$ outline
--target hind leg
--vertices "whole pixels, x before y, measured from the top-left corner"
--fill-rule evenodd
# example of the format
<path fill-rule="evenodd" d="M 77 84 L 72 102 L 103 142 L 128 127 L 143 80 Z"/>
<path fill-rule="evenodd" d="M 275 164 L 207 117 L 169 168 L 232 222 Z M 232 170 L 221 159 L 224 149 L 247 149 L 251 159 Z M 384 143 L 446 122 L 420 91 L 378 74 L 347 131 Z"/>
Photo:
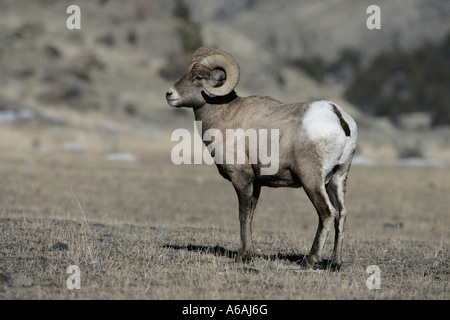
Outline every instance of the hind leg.
<path fill-rule="evenodd" d="M 337 213 L 335 219 L 335 239 L 333 253 L 331 261 L 331 268 L 334 269 L 339 270 L 342 262 L 342 245 L 344 237 L 344 231 L 345 223 L 347 215 L 347 211 L 345 207 L 345 201 L 344 201 L 346 189 L 346 185 L 347 173 L 342 174 L 344 175 L 335 174 L 331 180 L 327 187 L 327 192 L 332 200 L 333 204 L 337 210 Z"/>
<path fill-rule="evenodd" d="M 303 186 L 306 193 L 313 204 L 318 214 L 319 222 L 314 241 L 306 262 L 308 267 L 314 267 L 315 264 L 321 262 L 323 249 L 329 232 L 333 224 L 337 211 L 332 204 L 331 200 L 326 190 L 326 187 L 323 179 L 318 178 L 312 181 L 303 182 Z"/>

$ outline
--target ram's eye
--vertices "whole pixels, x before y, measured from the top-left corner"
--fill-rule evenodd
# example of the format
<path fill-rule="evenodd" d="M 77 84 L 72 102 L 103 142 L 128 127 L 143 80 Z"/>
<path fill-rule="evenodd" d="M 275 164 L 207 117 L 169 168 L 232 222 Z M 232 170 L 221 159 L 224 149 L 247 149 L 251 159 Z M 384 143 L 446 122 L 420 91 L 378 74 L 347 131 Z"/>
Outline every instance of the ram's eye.
<path fill-rule="evenodd" d="M 196 76 L 194 79 L 200 81 L 204 79 L 200 76 Z"/>

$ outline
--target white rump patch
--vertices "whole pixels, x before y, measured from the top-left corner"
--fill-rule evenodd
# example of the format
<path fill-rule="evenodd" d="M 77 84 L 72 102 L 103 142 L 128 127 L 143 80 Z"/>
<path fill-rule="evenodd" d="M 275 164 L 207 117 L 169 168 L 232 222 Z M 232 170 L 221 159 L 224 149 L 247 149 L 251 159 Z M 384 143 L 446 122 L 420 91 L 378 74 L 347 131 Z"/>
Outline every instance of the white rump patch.
<path fill-rule="evenodd" d="M 303 126 L 307 132 L 309 138 L 314 141 L 318 139 L 327 138 L 334 135 L 340 135 L 345 134 L 340 124 L 339 120 L 333 110 L 331 104 L 332 102 L 325 100 L 317 101 L 310 104 L 310 106 L 303 120 Z"/>
<path fill-rule="evenodd" d="M 323 178 L 338 164 L 345 147 L 347 140 L 339 119 L 333 110 L 332 102 L 325 100 L 312 102 L 306 113 L 302 123 L 308 137 L 316 147 L 322 159 L 322 172 Z"/>

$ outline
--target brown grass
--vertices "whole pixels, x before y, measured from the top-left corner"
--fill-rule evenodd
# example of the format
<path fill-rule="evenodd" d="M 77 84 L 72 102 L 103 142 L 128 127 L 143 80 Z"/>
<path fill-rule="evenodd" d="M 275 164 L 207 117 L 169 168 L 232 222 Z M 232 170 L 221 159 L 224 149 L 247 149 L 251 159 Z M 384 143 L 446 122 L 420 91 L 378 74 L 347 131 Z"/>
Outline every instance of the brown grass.
<path fill-rule="evenodd" d="M 309 251 L 317 223 L 316 212 L 301 189 L 264 189 L 254 219 L 254 242 L 258 257 L 246 265 L 234 262 L 233 256 L 239 247 L 237 201 L 231 184 L 220 177 L 213 166 L 201 165 L 174 166 L 170 161 L 170 138 L 158 142 L 123 139 L 115 142 L 113 147 L 137 154 L 139 160 L 131 163 L 106 161 L 104 156 L 111 146 L 72 151 L 54 148 L 48 153 L 38 152 L 22 141 L 8 152 L 0 154 L 0 274 L 0 298 L 5 299 L 351 299 L 449 299 L 449 214 L 450 174 L 448 168 L 390 167 L 352 167 L 348 183 L 347 204 L 349 213 L 343 251 L 344 262 L 340 272 L 304 270 L 297 262 Z M 79 265 L 81 272 L 81 290 L 68 290 L 66 268 L 71 265 Z M 379 265 L 381 272 L 381 290 L 369 290 L 365 283 L 370 274 L 366 273 L 368 265 Z M 68 250 L 49 250 L 57 242 L 68 243 Z M 326 248 L 326 258 L 331 254 L 331 233 Z M 2 150 L 8 145 L 3 141 Z"/>

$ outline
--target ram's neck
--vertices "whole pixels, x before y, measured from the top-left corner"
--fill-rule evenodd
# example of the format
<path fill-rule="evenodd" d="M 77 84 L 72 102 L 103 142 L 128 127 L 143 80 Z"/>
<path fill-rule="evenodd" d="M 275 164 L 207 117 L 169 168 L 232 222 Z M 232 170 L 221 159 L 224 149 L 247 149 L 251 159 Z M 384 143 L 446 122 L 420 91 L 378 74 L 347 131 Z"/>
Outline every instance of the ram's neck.
<path fill-rule="evenodd" d="M 211 128 L 220 128 L 223 124 L 224 117 L 227 115 L 226 110 L 229 105 L 236 102 L 239 98 L 234 90 L 231 93 L 225 96 L 221 97 L 209 97 L 204 94 L 206 102 L 202 107 L 194 109 L 195 119 L 197 121 L 202 121 L 202 129 L 203 133 L 207 130 Z"/>

